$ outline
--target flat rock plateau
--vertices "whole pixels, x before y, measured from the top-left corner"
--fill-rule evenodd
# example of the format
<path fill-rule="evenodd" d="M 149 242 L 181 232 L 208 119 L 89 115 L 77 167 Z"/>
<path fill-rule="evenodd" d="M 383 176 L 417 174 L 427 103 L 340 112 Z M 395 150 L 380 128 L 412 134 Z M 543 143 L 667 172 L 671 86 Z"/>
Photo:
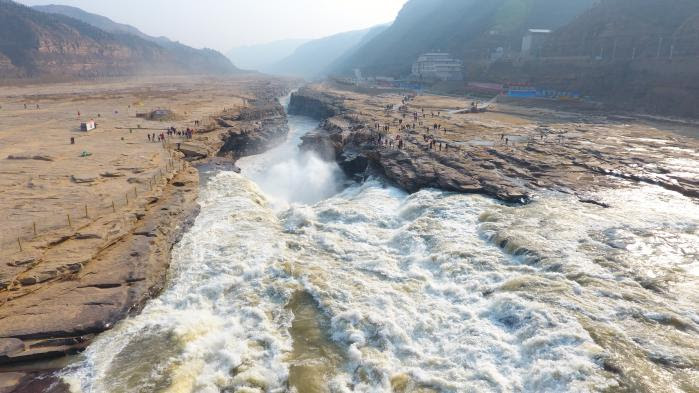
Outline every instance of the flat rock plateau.
<path fill-rule="evenodd" d="M 312 116 L 322 121 L 321 127 L 304 138 L 304 148 L 320 151 L 329 159 L 335 159 L 349 175 L 361 177 L 374 173 L 381 174 L 411 193 L 427 186 L 457 192 L 486 194 L 509 203 L 526 203 L 537 192 L 549 190 L 576 195 L 580 201 L 605 206 L 614 202 L 595 200 L 588 195 L 597 190 L 642 182 L 657 185 L 695 199 L 699 197 L 699 127 L 692 122 L 585 111 L 576 112 L 506 104 L 494 104 L 487 113 L 467 113 L 472 101 L 463 98 L 423 95 L 408 98 L 397 92 L 364 91 L 326 82 L 309 86 L 292 95 L 290 113 Z"/>

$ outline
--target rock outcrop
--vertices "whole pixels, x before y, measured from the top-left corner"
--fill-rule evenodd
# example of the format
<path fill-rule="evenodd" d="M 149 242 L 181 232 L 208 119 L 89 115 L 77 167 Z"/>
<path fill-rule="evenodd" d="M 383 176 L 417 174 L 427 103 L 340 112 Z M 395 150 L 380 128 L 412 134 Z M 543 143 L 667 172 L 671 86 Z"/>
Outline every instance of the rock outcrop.
<path fill-rule="evenodd" d="M 333 90 L 323 85 L 316 85 L 292 96 L 292 103 L 298 100 L 297 113 L 316 116 L 320 113 L 339 114 L 325 119 L 318 130 L 304 136 L 302 148 L 314 150 L 329 160 L 336 160 L 348 175 L 361 178 L 371 173 L 379 173 L 410 193 L 428 187 L 458 192 L 486 194 L 506 202 L 517 203 L 527 202 L 535 190 L 552 190 L 578 195 L 581 200 L 603 206 L 607 203 L 586 198 L 587 193 L 603 188 L 618 187 L 619 179 L 657 185 L 690 197 L 699 198 L 699 182 L 691 170 L 674 168 L 672 163 L 695 159 L 685 143 L 665 133 L 650 130 L 648 134 L 621 136 L 604 127 L 614 127 L 606 120 L 599 120 L 601 125 L 588 127 L 578 124 L 569 124 L 567 129 L 555 129 L 544 126 L 523 128 L 516 131 L 469 121 L 467 115 L 427 115 L 418 122 L 439 123 L 439 129 L 424 126 L 413 128 L 413 115 L 385 109 L 393 101 L 402 101 L 400 96 L 373 97 Z M 530 135 L 510 135 L 522 132 Z M 352 97 L 343 101 L 343 95 Z M 627 152 L 621 155 L 620 148 Z"/>
<path fill-rule="evenodd" d="M 152 40 L 148 40 L 136 35 L 109 32 L 65 15 L 43 13 L 8 0 L 0 0 L 0 79 L 29 78 L 48 78 L 57 79 L 154 74 L 229 74 L 238 71 L 223 55 L 212 50 L 197 50 L 178 43 Z"/>
<path fill-rule="evenodd" d="M 0 364 L 9 364 L 65 355 L 79 351 L 86 347 L 95 335 L 108 329 L 115 323 L 131 313 L 139 310 L 145 302 L 162 289 L 170 261 L 170 250 L 192 222 L 198 211 L 196 200 L 198 181 L 197 171 L 190 167 L 173 176 L 167 175 L 161 196 L 151 198 L 145 208 L 135 207 L 131 214 L 125 217 L 116 214 L 102 219 L 72 235 L 67 234 L 48 241 L 42 254 L 15 256 L 13 260 L 2 262 L 21 265 L 25 270 L 6 285 L 7 289 L 3 294 L 3 304 L 0 308 Z"/>
<path fill-rule="evenodd" d="M 329 118 L 340 114 L 343 110 L 341 98 L 328 95 L 318 91 L 306 88 L 303 88 L 292 94 L 288 110 L 291 115 L 302 115 L 311 117 L 320 120 Z"/>
<path fill-rule="evenodd" d="M 238 158 L 251 155 L 259 154 L 283 142 L 289 131 L 285 112 L 278 100 L 254 103 L 252 107 L 246 108 L 235 114 L 223 114 L 215 119 L 220 126 L 230 129 L 220 136 L 224 142 L 218 152 L 218 157 L 225 157 Z"/>
<path fill-rule="evenodd" d="M 425 188 L 436 188 L 455 192 L 487 194 L 507 202 L 518 203 L 528 202 L 529 191 L 482 168 L 469 167 L 466 163 L 453 160 L 446 149 L 442 154 L 429 149 L 414 149 L 406 146 L 419 146 L 417 133 L 405 135 L 406 149 L 388 148 L 378 143 L 378 134 L 367 127 L 363 127 L 349 131 L 343 131 L 342 126 L 332 119 L 321 124 L 324 131 L 312 133 L 303 138 L 302 149 L 313 150 L 318 152 L 327 159 L 335 159 L 346 174 L 359 180 L 369 173 L 378 173 L 408 192 L 416 192 Z"/>

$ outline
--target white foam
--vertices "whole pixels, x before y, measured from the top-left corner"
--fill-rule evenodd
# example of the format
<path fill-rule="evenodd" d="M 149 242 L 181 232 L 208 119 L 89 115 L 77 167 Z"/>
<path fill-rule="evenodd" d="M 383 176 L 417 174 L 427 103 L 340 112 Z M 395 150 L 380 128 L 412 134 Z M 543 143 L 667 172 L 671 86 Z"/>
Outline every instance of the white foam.
<path fill-rule="evenodd" d="M 284 307 L 297 289 L 307 290 L 330 320 L 330 336 L 344 350 L 347 362 L 326 379 L 331 392 L 392 392 L 391 379 L 408 378 L 414 386 L 442 392 L 588 392 L 618 383 L 602 368 L 602 359 L 610 353 L 593 341 L 582 321 L 593 320 L 616 331 L 625 330 L 631 338 L 653 333 L 624 315 L 646 315 L 645 320 L 663 322 L 678 313 L 687 324 L 696 323 L 696 287 L 675 285 L 675 297 L 640 290 L 634 273 L 652 279 L 688 264 L 697 243 L 697 207 L 673 194 L 653 187 L 610 192 L 600 196 L 613 202 L 611 210 L 579 204 L 567 196 L 550 194 L 525 207 L 507 207 L 484 197 L 425 190 L 410 196 L 375 179 L 337 193 L 333 166 L 295 153 L 289 156 L 277 152 L 248 160 L 243 167 L 261 182 L 259 186 L 242 176 L 223 172 L 213 177 L 201 196 L 202 211 L 194 226 L 175 248 L 169 285 L 159 298 L 149 303 L 140 315 L 123 322 L 96 340 L 85 353 L 85 361 L 66 375 L 78 392 L 129 391 L 130 386 L 121 386 L 109 375 L 140 363 L 152 371 L 144 383 L 169 378 L 172 391 L 286 391 L 292 342 L 289 332 L 293 315 Z M 142 339 L 145 345 L 166 337 L 173 353 L 164 358 L 129 358 L 126 363 L 122 355 Z M 264 182 L 282 175 L 304 182 L 320 172 L 318 186 L 294 192 L 293 184 Z M 684 356 L 671 337 L 657 340 L 649 349 Z M 631 311 L 631 295 L 644 296 L 644 312 Z M 608 265 L 595 260 L 613 253 L 620 265 Z M 533 258 L 510 255 L 523 249 Z M 495 239 L 509 240 L 504 250 Z M 595 284 L 577 279 L 583 276 Z"/>

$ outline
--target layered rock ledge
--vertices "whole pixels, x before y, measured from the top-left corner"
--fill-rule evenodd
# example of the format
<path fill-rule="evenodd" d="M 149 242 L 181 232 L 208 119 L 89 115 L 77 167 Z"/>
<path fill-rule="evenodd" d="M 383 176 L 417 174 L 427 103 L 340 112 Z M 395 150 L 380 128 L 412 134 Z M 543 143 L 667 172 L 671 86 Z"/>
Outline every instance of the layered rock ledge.
<path fill-rule="evenodd" d="M 526 203 L 536 191 L 549 190 L 575 194 L 581 201 L 606 206 L 607 202 L 597 200 L 589 195 L 602 188 L 619 187 L 623 180 L 653 184 L 695 198 L 699 197 L 699 145 L 696 140 L 663 130 L 661 124 L 649 124 L 633 118 L 567 113 L 498 104 L 491 113 L 470 114 L 461 111 L 471 103 L 464 99 L 430 96 L 405 97 L 397 93 L 369 93 L 350 91 L 331 85 L 310 85 L 292 96 L 290 113 L 312 116 L 322 121 L 318 130 L 307 135 L 303 140 L 303 148 L 318 151 L 327 158 L 336 160 L 348 175 L 361 177 L 371 173 L 380 173 L 410 193 L 425 188 L 438 188 L 449 191 L 485 194 L 510 203 Z"/>
<path fill-rule="evenodd" d="M 0 365 L 24 363 L 76 353 L 84 349 L 96 335 L 112 327 L 116 322 L 141 309 L 147 300 L 161 291 L 165 283 L 172 248 L 196 217 L 199 207 L 196 202 L 199 180 L 197 170 L 187 165 L 180 172 L 166 175 L 161 180 L 159 196 L 146 196 L 146 206 L 136 205 L 126 214 L 119 212 L 100 219 L 76 233 L 57 234 L 47 240 L 44 253 L 16 254 L 9 263 L 23 264 L 26 270 L 13 281 L 3 294 L 3 303 L 0 309 Z M 27 372 L 25 367 L 22 372 L 0 373 L 0 383 L 9 386 L 7 391 L 44 391 L 47 375 Z"/>

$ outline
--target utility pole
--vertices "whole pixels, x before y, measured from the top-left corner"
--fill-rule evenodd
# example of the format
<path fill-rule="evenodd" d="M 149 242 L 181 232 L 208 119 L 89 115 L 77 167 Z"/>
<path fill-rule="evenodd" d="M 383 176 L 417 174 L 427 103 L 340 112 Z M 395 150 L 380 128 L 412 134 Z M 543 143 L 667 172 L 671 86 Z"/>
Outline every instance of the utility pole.
<path fill-rule="evenodd" d="M 657 58 L 660 58 L 661 54 L 662 47 L 663 41 L 663 37 L 659 37 L 659 41 L 657 53 Z"/>

